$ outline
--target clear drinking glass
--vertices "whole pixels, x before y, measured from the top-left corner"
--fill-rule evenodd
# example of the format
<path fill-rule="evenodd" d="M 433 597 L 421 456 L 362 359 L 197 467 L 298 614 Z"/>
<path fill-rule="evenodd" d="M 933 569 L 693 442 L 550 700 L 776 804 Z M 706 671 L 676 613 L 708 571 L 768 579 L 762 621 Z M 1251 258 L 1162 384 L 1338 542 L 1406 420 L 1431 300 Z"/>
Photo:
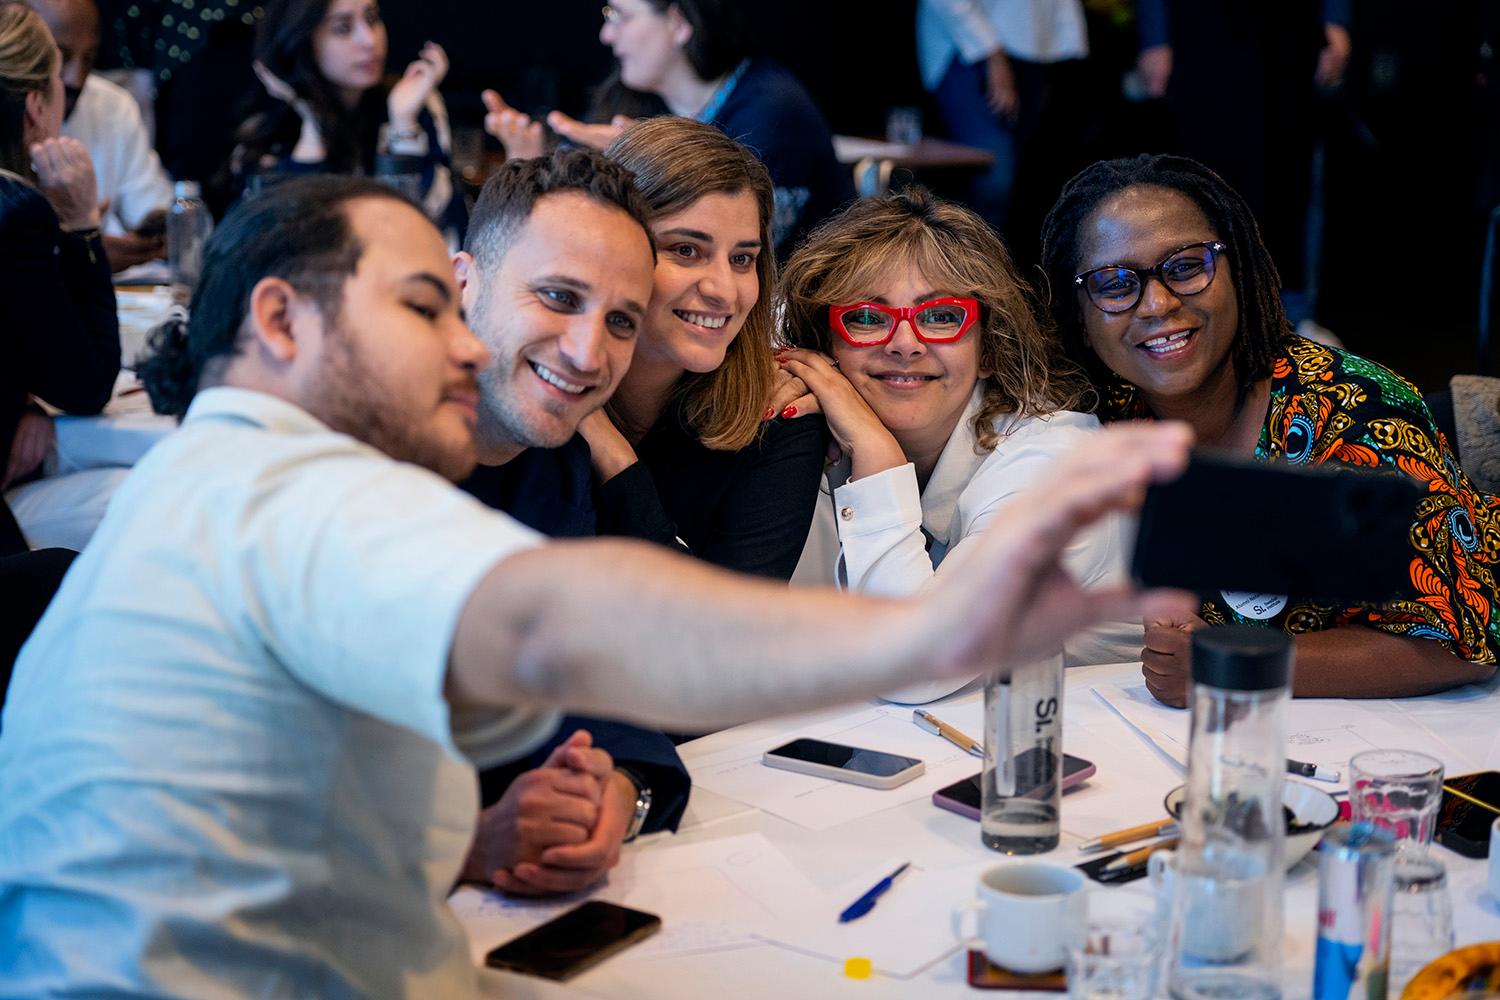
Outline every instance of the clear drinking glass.
<path fill-rule="evenodd" d="M 1427 854 L 1409 854 L 1397 858 L 1391 918 L 1391 951 L 1390 994 L 1397 997 L 1412 978 L 1431 962 L 1452 950 L 1455 941 L 1451 900 L 1446 881 L 1446 871 L 1441 861 Z"/>
<path fill-rule="evenodd" d="M 1350 761 L 1350 798 L 1353 821 L 1368 821 L 1391 832 L 1397 841 L 1399 854 L 1424 853 L 1432 840 L 1440 803 L 1444 771 L 1443 764 L 1433 757 L 1413 751 L 1380 749 L 1357 753 Z"/>
<path fill-rule="evenodd" d="M 1060 654 L 1014 669 L 1005 678 L 991 677 L 985 683 L 985 752 L 981 785 L 981 837 L 985 847 L 1011 855 L 1039 854 L 1057 848 L 1060 838 L 1060 813 L 1062 746 L 1063 658 Z"/>
<path fill-rule="evenodd" d="M 1126 888 L 1092 890 L 1087 899 L 1088 915 L 1082 939 L 1069 949 L 1067 964 L 1068 994 L 1071 1000 L 1150 1000 L 1157 996 L 1165 944 L 1162 918 L 1156 897 L 1152 894 Z"/>

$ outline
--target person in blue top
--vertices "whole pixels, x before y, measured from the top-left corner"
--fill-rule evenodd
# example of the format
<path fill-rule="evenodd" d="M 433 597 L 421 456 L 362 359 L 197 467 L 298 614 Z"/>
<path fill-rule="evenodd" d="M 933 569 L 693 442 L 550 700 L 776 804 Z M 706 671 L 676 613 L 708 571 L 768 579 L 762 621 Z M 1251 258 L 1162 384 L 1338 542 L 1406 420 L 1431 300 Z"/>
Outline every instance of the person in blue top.
<path fill-rule="evenodd" d="M 853 196 L 852 173 L 837 162 L 828 124 L 802 84 L 783 67 L 749 52 L 740 3 L 730 0 L 619 0 L 605 7 L 600 37 L 618 59 L 618 73 L 604 85 L 592 117 L 608 119 L 606 124 L 585 124 L 555 110 L 546 116 L 546 125 L 567 141 L 603 149 L 630 123 L 626 114 L 669 113 L 711 123 L 755 152 L 770 172 L 775 188 L 774 243 L 783 259 L 811 227 L 834 212 Z M 498 93 L 486 91 L 486 128 L 503 143 L 509 156 L 536 156 L 545 148 L 542 123 L 506 105 Z"/>

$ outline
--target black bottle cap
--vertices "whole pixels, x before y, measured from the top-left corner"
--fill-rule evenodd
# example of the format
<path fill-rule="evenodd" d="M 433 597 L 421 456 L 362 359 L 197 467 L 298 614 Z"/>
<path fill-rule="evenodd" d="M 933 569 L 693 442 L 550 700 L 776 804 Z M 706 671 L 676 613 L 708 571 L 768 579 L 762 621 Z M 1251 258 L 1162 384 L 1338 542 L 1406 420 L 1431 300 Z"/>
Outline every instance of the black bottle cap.
<path fill-rule="evenodd" d="M 1257 691 L 1287 687 L 1290 681 L 1293 641 L 1278 629 L 1239 625 L 1199 629 L 1192 636 L 1192 678 L 1195 683 L 1226 690 Z"/>

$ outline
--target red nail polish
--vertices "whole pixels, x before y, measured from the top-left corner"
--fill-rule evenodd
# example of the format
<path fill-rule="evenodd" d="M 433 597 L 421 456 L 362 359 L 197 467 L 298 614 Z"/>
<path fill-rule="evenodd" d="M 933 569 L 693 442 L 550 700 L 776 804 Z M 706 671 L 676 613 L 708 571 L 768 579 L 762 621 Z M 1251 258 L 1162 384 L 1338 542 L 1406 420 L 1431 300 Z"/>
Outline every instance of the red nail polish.
<path fill-rule="evenodd" d="M 781 417 L 786 418 L 794 417 L 798 411 L 794 405 L 788 405 L 781 413 Z"/>
<path fill-rule="evenodd" d="M 768 407 L 763 414 L 762 421 L 769 420 L 773 417 L 774 413 L 774 408 Z"/>

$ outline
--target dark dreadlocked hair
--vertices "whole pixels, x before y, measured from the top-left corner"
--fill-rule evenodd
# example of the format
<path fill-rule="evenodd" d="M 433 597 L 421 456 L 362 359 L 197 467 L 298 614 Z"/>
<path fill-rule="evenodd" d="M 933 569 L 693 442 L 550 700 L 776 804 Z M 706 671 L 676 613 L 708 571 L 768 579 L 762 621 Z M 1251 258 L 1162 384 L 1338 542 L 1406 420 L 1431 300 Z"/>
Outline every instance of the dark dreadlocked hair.
<path fill-rule="evenodd" d="M 1168 155 L 1143 155 L 1094 163 L 1069 180 L 1043 222 L 1041 262 L 1050 287 L 1051 308 L 1066 354 L 1085 369 L 1103 399 L 1103 387 L 1118 381 L 1088 346 L 1082 309 L 1091 307 L 1072 283 L 1081 266 L 1081 233 L 1086 222 L 1105 200 L 1128 188 L 1146 186 L 1178 192 L 1192 200 L 1202 211 L 1218 239 L 1225 244 L 1238 298 L 1238 322 L 1231 354 L 1240 403 L 1253 383 L 1269 375 L 1275 347 L 1293 332 L 1281 302 L 1279 276 L 1253 216 L 1243 198 L 1212 170 L 1192 159 Z"/>

